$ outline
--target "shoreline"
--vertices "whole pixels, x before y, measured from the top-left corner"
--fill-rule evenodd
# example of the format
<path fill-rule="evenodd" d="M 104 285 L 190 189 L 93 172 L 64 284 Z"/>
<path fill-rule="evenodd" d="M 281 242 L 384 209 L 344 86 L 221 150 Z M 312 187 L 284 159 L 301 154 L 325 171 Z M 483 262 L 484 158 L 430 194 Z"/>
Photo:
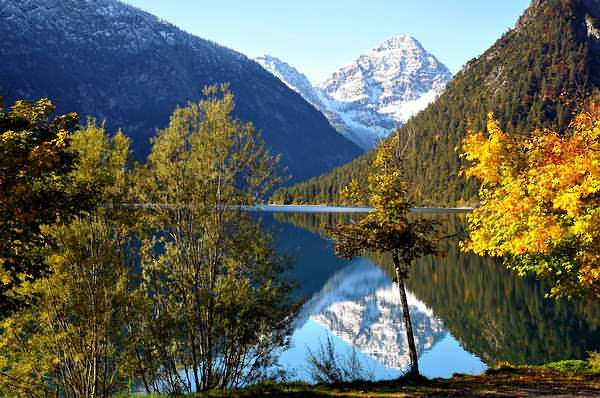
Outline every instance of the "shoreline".
<path fill-rule="evenodd" d="M 277 212 L 286 213 L 368 213 L 373 211 L 373 208 L 367 207 L 353 207 L 339 206 L 317 205 L 286 205 L 266 204 L 268 205 L 245 206 L 241 208 L 248 211 L 267 212 L 275 213 Z M 416 207 L 410 209 L 411 212 L 418 213 L 434 213 L 445 214 L 466 213 L 470 213 L 475 209 L 471 207 L 455 207 L 451 208 L 431 207 Z"/>
<path fill-rule="evenodd" d="M 357 381 L 333 385 L 312 385 L 300 382 L 290 382 L 286 383 L 268 382 L 243 388 L 192 394 L 189 397 L 202 398 L 223 398 L 227 397 L 248 398 L 269 396 L 290 398 L 307 397 L 344 397 L 361 398 L 384 397 L 395 398 L 418 397 L 493 397 L 497 398 L 516 397 L 537 397 L 541 396 L 562 397 L 600 397 L 600 374 L 596 365 L 583 360 L 568 360 L 540 365 L 502 365 L 489 369 L 481 375 L 472 376 L 455 373 L 451 379 L 434 379 L 402 377 L 395 380 L 374 382 L 366 381 Z M 150 398 L 166 398 L 166 395 L 140 395 Z"/>

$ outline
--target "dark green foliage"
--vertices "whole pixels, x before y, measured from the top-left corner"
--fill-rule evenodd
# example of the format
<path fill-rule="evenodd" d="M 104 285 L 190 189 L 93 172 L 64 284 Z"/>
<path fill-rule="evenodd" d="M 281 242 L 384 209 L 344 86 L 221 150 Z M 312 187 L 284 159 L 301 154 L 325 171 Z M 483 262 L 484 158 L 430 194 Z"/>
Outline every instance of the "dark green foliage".
<path fill-rule="evenodd" d="M 69 175 L 76 163 L 76 156 L 68 147 L 71 134 L 78 125 L 77 114 L 70 114 L 52 118 L 55 108 L 48 99 L 42 99 L 34 103 L 16 101 L 10 111 L 5 110 L 0 97 L 0 237 L 0 317 L 5 315 L 31 299 L 18 294 L 13 290 L 24 282 L 39 278 L 47 271 L 39 249 L 50 242 L 43 232 L 43 226 L 62 220 L 92 206 L 92 190 L 77 188 Z"/>
<path fill-rule="evenodd" d="M 595 95 L 600 82 L 599 52 L 600 43 L 591 32 L 600 26 L 595 18 L 600 16 L 600 8 L 596 2 L 587 0 L 536 0 L 526 12 L 515 28 L 507 33 L 480 57 L 471 61 L 458 73 L 445 92 L 436 102 L 412 119 L 396 133 L 404 142 L 409 142 L 406 165 L 406 172 L 414 189 L 413 196 L 418 205 L 448 205 L 476 203 L 476 182 L 471 180 L 467 181 L 459 174 L 463 164 L 457 151 L 469 129 L 485 131 L 487 112 L 495 112 L 504 130 L 512 134 L 526 133 L 538 128 L 548 127 L 561 131 L 565 129 L 574 113 L 581 108 L 584 100 Z M 352 179 L 365 180 L 370 155 L 367 154 L 347 165 L 341 167 L 326 175 L 278 192 L 273 199 L 289 203 L 318 203 L 341 204 L 340 189 Z"/>
<path fill-rule="evenodd" d="M 283 188 L 276 191 L 270 200 L 275 203 L 290 204 L 345 204 L 346 202 L 340 193 L 343 188 L 348 184 L 353 176 L 359 176 L 364 177 L 362 181 L 366 181 L 366 174 L 373 159 L 373 153 L 366 153 L 351 162 L 340 167 L 327 174 L 317 177 L 312 178 L 306 181 L 287 188 Z M 362 203 L 354 203 L 358 205 Z"/>

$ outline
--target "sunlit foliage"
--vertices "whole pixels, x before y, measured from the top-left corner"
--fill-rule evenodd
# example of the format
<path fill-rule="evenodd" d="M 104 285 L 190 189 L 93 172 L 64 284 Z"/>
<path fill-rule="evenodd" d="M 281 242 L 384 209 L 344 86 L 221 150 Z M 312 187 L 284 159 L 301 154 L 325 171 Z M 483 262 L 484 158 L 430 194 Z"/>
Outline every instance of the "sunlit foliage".
<path fill-rule="evenodd" d="M 142 284 L 139 289 L 146 299 L 147 307 L 140 316 L 140 375 L 148 392 L 178 394 L 213 388 L 235 387 L 260 379 L 273 360 L 277 348 L 286 344 L 293 308 L 289 295 L 291 286 L 282 276 L 286 264 L 274 252 L 271 242 L 248 212 L 240 211 L 239 205 L 253 205 L 260 202 L 278 180 L 275 174 L 276 158 L 270 155 L 254 126 L 232 118 L 234 99 L 226 85 L 206 88 L 204 99 L 175 111 L 167 128 L 159 132 L 153 142 L 153 148 L 146 165 L 140 172 L 138 183 L 140 201 L 154 204 L 142 220 L 145 232 L 142 244 Z"/>
<path fill-rule="evenodd" d="M 50 167 L 48 180 L 61 183 L 57 196 L 80 192 L 93 193 L 97 205 L 49 218 L 45 215 L 35 227 L 42 238 L 30 244 L 46 272 L 36 278 L 27 278 L 13 288 L 15 296 L 39 298 L 4 318 L 0 326 L 0 395 L 14 397 L 108 397 L 128 392 L 136 385 L 150 393 L 181 394 L 199 390 L 237 386 L 264 378 L 279 347 L 286 345 L 295 306 L 290 297 L 292 285 L 283 276 L 287 263 L 275 253 L 270 239 L 248 212 L 239 207 L 259 203 L 279 180 L 274 171 L 278 159 L 270 155 L 253 126 L 231 118 L 235 100 L 225 85 L 206 88 L 204 100 L 175 110 L 169 126 L 155 137 L 152 151 L 145 166 L 129 164 L 130 141 L 121 131 L 111 136 L 92 118 L 81 132 L 60 131 L 55 146 L 65 153 L 65 167 L 60 174 Z M 27 192 L 15 192 L 15 210 L 26 209 Z M 5 160 L 6 170 L 20 176 L 18 162 L 10 166 Z M 48 103 L 40 102 L 42 115 L 51 110 Z M 30 154 L 23 157 L 30 162 L 35 158 Z M 34 189 L 39 181 L 27 181 Z M 51 150 L 46 158 L 53 161 Z M 11 138 L 11 130 L 3 138 Z"/>
<path fill-rule="evenodd" d="M 18 295 L 39 297 L 36 302 L 4 319 L 0 327 L 0 395 L 14 397 L 108 397 L 128 390 L 128 364 L 133 354 L 133 341 L 127 334 L 130 311 L 135 300 L 131 288 L 131 237 L 125 227 L 127 223 L 113 206 L 106 206 L 110 199 L 120 203 L 125 197 L 129 140 L 119 133 L 111 138 L 91 119 L 87 127 L 72 136 L 69 148 L 80 156 L 73 171 L 68 174 L 70 184 L 86 186 L 94 191 L 102 206 L 61 223 L 44 226 L 42 232 L 55 244 L 41 248 L 48 271 L 45 277 L 22 283 L 17 290 Z"/>
<path fill-rule="evenodd" d="M 503 132 L 491 113 L 488 119 L 488 134 L 472 133 L 463 141 L 464 156 L 471 164 L 466 170 L 467 175 L 475 177 L 482 183 L 479 192 L 481 205 L 469 218 L 472 239 L 465 246 L 478 254 L 506 257 L 509 265 L 521 273 L 534 272 L 539 278 L 548 278 L 554 283 L 550 293 L 557 296 L 589 294 L 598 298 L 600 291 L 600 108 L 596 106 L 576 117 L 563 135 L 550 130 L 537 131 L 527 138 L 512 136 Z"/>

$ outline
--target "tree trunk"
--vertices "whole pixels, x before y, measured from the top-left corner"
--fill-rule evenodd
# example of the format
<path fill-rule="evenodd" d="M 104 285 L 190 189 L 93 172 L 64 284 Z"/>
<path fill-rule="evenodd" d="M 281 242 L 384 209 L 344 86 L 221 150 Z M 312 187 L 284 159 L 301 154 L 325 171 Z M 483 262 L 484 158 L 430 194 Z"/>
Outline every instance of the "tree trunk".
<path fill-rule="evenodd" d="M 198 372 L 199 372 L 199 365 L 197 357 L 196 337 L 192 331 L 193 325 L 189 325 L 190 329 L 189 333 L 188 333 L 191 345 L 192 361 L 193 370 L 193 374 L 195 385 L 195 391 L 200 391 L 204 386 L 200 384 L 200 380 Z M 187 369 L 186 372 L 187 374 Z"/>
<path fill-rule="evenodd" d="M 406 294 L 404 281 L 406 276 L 402 269 L 398 255 L 394 253 L 394 262 L 398 286 L 400 295 L 404 321 L 409 349 L 410 365 L 409 375 L 418 376 L 420 375 L 418 364 L 418 356 L 415 343 L 412 325 Z"/>

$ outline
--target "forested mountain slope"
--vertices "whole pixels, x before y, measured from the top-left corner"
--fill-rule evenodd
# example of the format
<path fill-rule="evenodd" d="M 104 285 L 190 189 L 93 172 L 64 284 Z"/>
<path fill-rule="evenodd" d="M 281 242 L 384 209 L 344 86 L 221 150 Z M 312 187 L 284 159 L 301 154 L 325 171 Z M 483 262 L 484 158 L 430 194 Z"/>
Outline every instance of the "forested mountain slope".
<path fill-rule="evenodd" d="M 287 166 L 294 182 L 326 172 L 355 158 L 362 151 L 334 130 L 323 115 L 296 93 L 253 61 L 237 52 L 189 34 L 154 16 L 116 0 L 0 0 L 0 60 L 0 94 L 8 105 L 17 98 L 34 99 L 49 97 L 62 113 L 75 111 L 83 117 L 90 115 L 106 121 L 108 129 L 122 128 L 131 137 L 137 158 L 142 160 L 150 149 L 149 138 L 160 128 L 165 128 L 176 105 L 186 105 L 188 100 L 199 100 L 203 86 L 229 81 L 236 98 L 236 116 L 245 121 L 251 121 L 263 133 L 268 146 L 276 153 L 282 155 L 282 163 Z"/>
<path fill-rule="evenodd" d="M 567 126 L 570 119 L 586 100 L 593 98 L 600 84 L 600 0 L 534 0 L 514 28 L 508 32 L 481 56 L 468 62 L 449 84 L 440 98 L 397 131 L 408 144 L 406 172 L 415 189 L 414 196 L 419 205 L 453 205 L 475 202 L 477 185 L 472 181 L 466 181 L 460 174 L 462 162 L 458 155 L 461 143 L 469 129 L 484 130 L 487 112 L 493 112 L 507 131 L 513 134 L 527 133 L 537 128 L 551 127 L 561 130 Z M 279 192 L 273 200 L 320 203 L 340 203 L 339 189 L 353 177 L 364 182 L 371 154 L 366 155 L 324 176 Z"/>

